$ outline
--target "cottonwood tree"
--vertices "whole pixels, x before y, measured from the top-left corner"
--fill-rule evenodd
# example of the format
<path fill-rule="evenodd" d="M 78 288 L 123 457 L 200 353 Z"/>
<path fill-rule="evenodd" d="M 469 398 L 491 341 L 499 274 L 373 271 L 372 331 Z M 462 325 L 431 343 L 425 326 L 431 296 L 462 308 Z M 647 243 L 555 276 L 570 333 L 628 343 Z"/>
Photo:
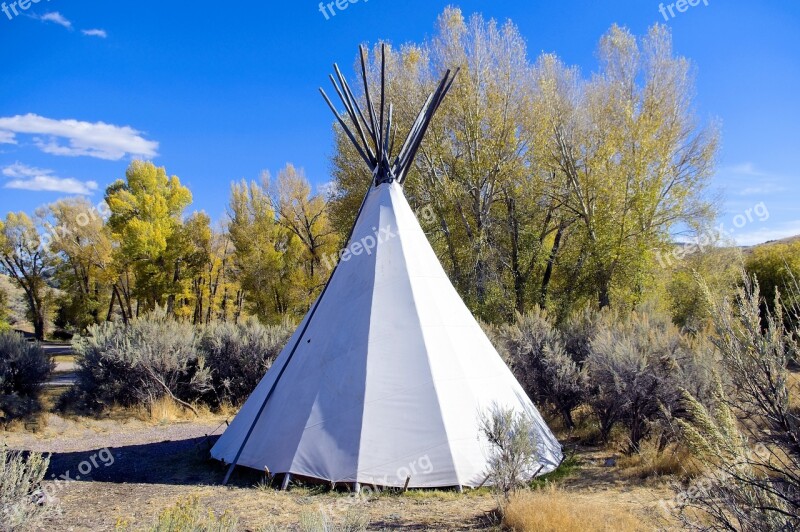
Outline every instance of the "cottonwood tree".
<path fill-rule="evenodd" d="M 671 231 L 681 222 L 696 227 L 709 218 L 711 210 L 699 195 L 710 177 L 717 148 L 717 136 L 714 129 L 699 127 L 692 111 L 693 83 L 689 61 L 673 56 L 670 32 L 663 26 L 655 25 L 640 42 L 627 30 L 614 26 L 600 42 L 601 71 L 583 85 L 571 109 L 556 112 L 552 120 L 553 134 L 550 147 L 554 163 L 558 166 L 567 191 L 564 207 L 577 217 L 585 243 L 583 275 L 590 276 L 600 307 L 610 306 L 614 289 L 619 290 L 621 300 L 630 295 L 636 303 L 647 283 L 645 275 L 652 262 L 654 251 L 669 243 Z M 623 285 L 632 286 L 629 295 Z"/>
<path fill-rule="evenodd" d="M 191 280 L 194 308 L 192 316 L 193 323 L 198 324 L 203 323 L 208 324 L 216 320 L 225 322 L 233 318 L 236 307 L 236 302 L 241 294 L 241 289 L 232 274 L 232 266 L 234 249 L 229 235 L 224 230 L 214 230 L 211 235 L 208 243 L 210 253 L 206 262 L 201 269 Z"/>
<path fill-rule="evenodd" d="M 34 328 L 34 333 L 37 340 L 44 340 L 52 296 L 51 290 L 47 283 L 47 279 L 52 273 L 52 255 L 44 246 L 36 224 L 27 214 L 21 212 L 8 214 L 4 222 L 0 220 L 0 268 L 11 277 L 24 292 L 27 306 L 28 316 Z"/>
<path fill-rule="evenodd" d="M 449 8 L 440 16 L 437 35 L 425 43 L 405 45 L 387 54 L 388 99 L 394 103 L 397 129 L 404 132 L 441 70 L 460 67 L 462 71 L 426 135 L 405 189 L 412 206 L 428 206 L 436 217 L 422 226 L 459 292 L 473 311 L 489 321 L 504 321 L 534 305 L 557 308 L 559 321 L 589 300 L 602 308 L 614 304 L 631 309 L 657 284 L 653 266 L 656 252 L 665 248 L 679 227 L 701 227 L 713 213 L 701 194 L 711 172 L 717 147 L 716 129 L 699 124 L 692 107 L 693 83 L 690 62 L 673 54 L 669 32 L 664 26 L 654 26 L 642 40 L 615 25 L 600 42 L 600 71 L 589 79 L 548 53 L 531 66 L 521 36 L 511 22 L 502 26 L 475 16 L 466 21 L 458 9 Z M 333 162 L 336 187 L 331 212 L 336 225 L 349 228 L 369 180 L 352 148 L 337 127 Z M 380 71 L 373 52 L 367 77 L 375 84 Z"/>
<path fill-rule="evenodd" d="M 174 309 L 175 298 L 183 292 L 181 282 L 186 259 L 186 240 L 192 238 L 183 232 L 182 221 L 183 212 L 192 200 L 191 191 L 181 184 L 177 176 L 168 176 L 164 168 L 157 167 L 150 162 L 134 161 L 126 172 L 126 179 L 117 181 L 107 188 L 106 200 L 111 212 L 108 223 L 117 246 L 115 257 L 121 275 L 115 286 L 118 296 L 124 296 L 124 302 L 129 318 L 133 311 L 131 304 L 131 296 L 137 300 L 136 316 L 141 311 L 152 309 L 159 305 L 166 305 L 170 314 Z"/>
<path fill-rule="evenodd" d="M 48 206 L 54 228 L 66 228 L 65 232 L 56 230 L 49 249 L 55 254 L 55 279 L 63 293 L 60 304 L 59 321 L 73 325 L 80 330 L 109 318 L 111 299 L 111 287 L 116 277 L 116 271 L 113 264 L 113 249 L 110 231 L 98 211 L 86 198 L 71 198 L 58 201 Z"/>
<path fill-rule="evenodd" d="M 268 323 L 278 323 L 287 314 L 303 314 L 307 293 L 303 288 L 303 272 L 296 267 L 304 250 L 293 234 L 279 223 L 270 198 L 268 183 L 242 182 L 232 184 L 228 215 L 229 219 L 228 230 L 234 250 L 233 259 L 233 271 L 243 290 L 244 302 L 249 313 Z"/>
<path fill-rule="evenodd" d="M 310 185 L 303 172 L 297 170 L 290 164 L 279 172 L 276 180 L 272 184 L 271 198 L 278 223 L 292 234 L 305 250 L 301 257 L 303 271 L 307 276 L 305 287 L 310 296 L 317 293 L 324 284 L 330 273 L 323 263 L 323 259 L 335 253 L 337 249 L 337 234 L 330 222 L 326 198 L 320 194 L 312 194 Z"/>

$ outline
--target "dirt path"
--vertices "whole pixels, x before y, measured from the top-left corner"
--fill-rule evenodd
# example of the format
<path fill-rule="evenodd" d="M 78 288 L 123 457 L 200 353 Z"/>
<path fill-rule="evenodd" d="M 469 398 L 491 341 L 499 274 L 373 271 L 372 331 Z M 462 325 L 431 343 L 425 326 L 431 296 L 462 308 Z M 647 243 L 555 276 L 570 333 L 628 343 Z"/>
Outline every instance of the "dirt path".
<path fill-rule="evenodd" d="M 117 522 L 128 522 L 134 529 L 150 523 L 164 507 L 172 505 L 181 497 L 195 496 L 218 513 L 229 511 L 240 517 L 241 524 L 251 531 L 268 525 L 291 530 L 304 514 L 314 515 L 322 512 L 340 518 L 351 512 L 364 513 L 375 528 L 402 528 L 422 530 L 471 530 L 492 528 L 487 516 L 496 506 L 493 498 L 485 491 L 464 497 L 450 492 L 410 493 L 406 496 L 377 495 L 367 499 L 357 499 L 345 494 L 327 493 L 294 488 L 287 493 L 256 487 L 264 475 L 243 468 L 238 469 L 229 487 L 220 485 L 226 469 L 220 464 L 208 459 L 208 451 L 222 429 L 218 426 L 225 421 L 217 418 L 202 422 L 151 425 L 133 420 L 123 423 L 112 420 L 66 420 L 50 415 L 46 427 L 38 434 L 24 432 L 3 434 L 6 444 L 15 449 L 52 453 L 50 468 L 48 472 L 49 487 L 59 504 L 61 513 L 48 521 L 48 529 L 71 530 L 113 530 Z"/>
<path fill-rule="evenodd" d="M 208 459 L 208 451 L 222 429 L 223 418 L 212 418 L 199 422 L 152 424 L 134 420 L 63 419 L 50 415 L 46 426 L 38 433 L 7 433 L 1 436 L 12 448 L 52 453 L 48 487 L 59 502 L 60 513 L 47 522 L 47 530 L 113 530 L 118 523 L 128 523 L 134 530 L 148 525 L 161 511 L 183 497 L 195 496 L 218 514 L 227 511 L 239 517 L 240 524 L 247 530 L 257 530 L 267 526 L 280 530 L 296 530 L 301 519 L 325 514 L 340 522 L 351 514 L 364 515 L 370 524 L 370 530 L 398 529 L 419 530 L 499 530 L 492 516 L 497 504 L 488 490 L 469 491 L 464 495 L 442 491 L 413 491 L 406 494 L 379 494 L 364 498 L 354 498 L 348 494 L 294 487 L 287 493 L 263 487 L 263 473 L 239 468 L 228 487 L 220 485 L 226 469 L 221 464 Z M 563 487 L 626 506 L 650 522 L 658 500 L 670 494 L 667 488 L 626 481 L 610 468 L 602 467 L 606 457 L 602 451 L 582 451 L 579 457 L 580 467 L 573 476 L 560 481 Z"/>
<path fill-rule="evenodd" d="M 58 343 L 42 343 L 41 345 L 45 352 L 52 358 L 56 358 L 56 365 L 50 379 L 45 385 L 55 387 L 68 387 L 74 385 L 76 380 L 75 373 L 77 369 L 77 365 L 72 358 L 74 352 L 71 345 Z"/>

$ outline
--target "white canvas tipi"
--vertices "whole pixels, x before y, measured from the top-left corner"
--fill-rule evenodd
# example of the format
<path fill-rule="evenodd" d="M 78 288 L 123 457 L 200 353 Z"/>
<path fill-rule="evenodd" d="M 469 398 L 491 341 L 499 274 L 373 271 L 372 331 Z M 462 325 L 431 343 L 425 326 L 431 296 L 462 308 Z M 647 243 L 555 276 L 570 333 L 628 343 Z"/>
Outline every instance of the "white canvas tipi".
<path fill-rule="evenodd" d="M 401 487 L 479 486 L 486 481 L 488 459 L 492 450 L 479 431 L 480 419 L 489 409 L 500 407 L 526 413 L 534 420 L 539 462 L 532 474 L 549 472 L 561 462 L 561 448 L 540 415 L 454 289 L 403 194 L 402 184 L 407 168 L 396 164 L 405 157 L 409 166 L 415 152 L 403 153 L 390 165 L 388 143 L 383 145 L 380 132 L 391 130 L 391 112 L 385 128 L 367 96 L 368 118 L 364 121 L 356 101 L 337 69 L 341 87 L 336 86 L 359 136 L 369 136 L 374 142 L 358 144 L 375 176 L 360 211 L 347 248 L 329 282 L 277 360 L 213 448 L 212 457 L 234 465 L 340 483 Z M 449 73 L 425 105 L 406 145 L 415 150 L 429 122 L 452 82 Z"/>

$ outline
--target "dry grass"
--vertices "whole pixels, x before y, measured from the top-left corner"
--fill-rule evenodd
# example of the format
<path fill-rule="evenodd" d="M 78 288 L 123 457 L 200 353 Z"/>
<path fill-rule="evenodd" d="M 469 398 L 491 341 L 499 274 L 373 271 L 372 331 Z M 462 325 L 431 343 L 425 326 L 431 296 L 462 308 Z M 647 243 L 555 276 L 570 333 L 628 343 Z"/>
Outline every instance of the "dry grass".
<path fill-rule="evenodd" d="M 789 397 L 790 407 L 793 413 L 800 416 L 800 372 L 790 371 L 789 373 L 787 385 L 789 392 Z"/>
<path fill-rule="evenodd" d="M 617 464 L 623 475 L 629 478 L 645 479 L 655 477 L 672 476 L 682 480 L 687 480 L 698 476 L 703 472 L 702 464 L 692 456 L 689 450 L 683 445 L 671 445 L 660 454 L 654 442 L 645 442 L 640 453 L 621 457 Z"/>
<path fill-rule="evenodd" d="M 645 522 L 640 516 L 636 516 L 624 507 L 605 497 L 564 491 L 552 486 L 546 489 L 530 492 L 524 492 L 513 497 L 505 509 L 504 524 L 510 529 L 520 532 L 570 532 L 579 530 L 586 532 L 604 531 L 623 532 L 645 530 L 652 530 L 656 524 Z"/>
<path fill-rule="evenodd" d="M 149 404 L 137 406 L 132 408 L 134 414 L 136 418 L 142 421 L 163 424 L 167 424 L 178 421 L 185 421 L 195 418 L 194 413 L 177 403 L 169 397 L 162 397 Z"/>
<path fill-rule="evenodd" d="M 53 361 L 57 363 L 57 364 L 61 364 L 76 363 L 76 355 L 56 355 L 51 357 Z"/>
<path fill-rule="evenodd" d="M 168 397 L 164 396 L 150 404 L 134 406 L 129 408 L 115 407 L 110 410 L 111 417 L 123 419 L 130 417 L 149 423 L 164 425 L 176 422 L 192 422 L 231 418 L 238 412 L 238 408 L 226 404 L 214 411 L 206 405 L 200 404 L 193 404 L 197 414 Z"/>

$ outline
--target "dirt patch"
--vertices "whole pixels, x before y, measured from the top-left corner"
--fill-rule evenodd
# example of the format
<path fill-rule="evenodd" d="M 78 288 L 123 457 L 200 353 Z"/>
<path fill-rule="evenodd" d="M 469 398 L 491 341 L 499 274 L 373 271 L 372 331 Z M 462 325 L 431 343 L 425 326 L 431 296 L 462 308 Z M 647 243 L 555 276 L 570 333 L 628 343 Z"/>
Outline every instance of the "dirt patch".
<path fill-rule="evenodd" d="M 294 487 L 287 493 L 265 486 L 263 474 L 243 468 L 237 469 L 230 486 L 221 486 L 226 468 L 208 457 L 208 450 L 224 427 L 224 418 L 210 418 L 203 421 L 157 424 L 136 420 L 62 419 L 51 414 L 45 428 L 35 434 L 26 432 L 6 433 L 2 436 L 12 448 L 52 453 L 48 476 L 50 488 L 59 502 L 60 512 L 47 523 L 47 529 L 76 530 L 113 530 L 118 523 L 125 523 L 134 529 L 145 527 L 166 507 L 185 497 L 194 496 L 218 514 L 230 511 L 248 531 L 270 526 L 288 530 L 297 529 L 303 515 L 324 513 L 336 521 L 353 512 L 368 516 L 370 529 L 449 530 L 499 530 L 493 514 L 498 504 L 488 490 L 468 491 L 462 495 L 449 491 L 411 491 L 405 494 L 371 494 L 360 498 L 319 488 Z M 569 476 L 558 480 L 559 488 L 567 492 L 575 492 L 600 504 L 606 501 L 631 512 L 645 523 L 655 523 L 658 501 L 672 494 L 664 481 L 631 480 L 615 467 L 606 467 L 608 451 L 584 449 L 577 453 L 578 467 Z"/>

